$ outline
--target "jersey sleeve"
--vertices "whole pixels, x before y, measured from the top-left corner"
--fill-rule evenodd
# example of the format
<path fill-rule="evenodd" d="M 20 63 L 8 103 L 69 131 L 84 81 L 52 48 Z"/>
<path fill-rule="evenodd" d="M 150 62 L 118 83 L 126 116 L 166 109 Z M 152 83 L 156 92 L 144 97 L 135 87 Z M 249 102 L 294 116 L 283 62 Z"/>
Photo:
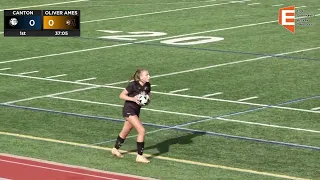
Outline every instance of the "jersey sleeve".
<path fill-rule="evenodd" d="M 133 85 L 134 87 L 134 82 L 130 82 L 125 89 L 129 92 L 127 93 L 130 94 L 133 92 L 134 88 Z"/>

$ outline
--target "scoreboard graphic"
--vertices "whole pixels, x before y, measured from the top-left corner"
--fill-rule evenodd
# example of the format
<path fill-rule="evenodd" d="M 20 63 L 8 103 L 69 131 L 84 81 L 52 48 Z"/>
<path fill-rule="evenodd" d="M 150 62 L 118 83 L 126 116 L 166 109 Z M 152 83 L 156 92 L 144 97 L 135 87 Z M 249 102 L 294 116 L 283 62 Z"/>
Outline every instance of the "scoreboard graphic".
<path fill-rule="evenodd" d="M 4 36 L 80 36 L 80 10 L 4 10 Z"/>

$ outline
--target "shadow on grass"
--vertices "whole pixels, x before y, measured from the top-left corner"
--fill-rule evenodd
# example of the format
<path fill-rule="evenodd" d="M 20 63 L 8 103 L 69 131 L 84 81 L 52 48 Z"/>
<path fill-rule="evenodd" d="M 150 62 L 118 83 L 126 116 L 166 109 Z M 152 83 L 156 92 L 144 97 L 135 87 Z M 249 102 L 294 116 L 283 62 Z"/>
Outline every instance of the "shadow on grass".
<path fill-rule="evenodd" d="M 147 158 L 150 159 L 151 159 L 157 156 L 159 156 L 166 153 L 170 151 L 170 147 L 171 145 L 180 144 L 182 145 L 189 144 L 193 143 L 193 138 L 204 135 L 206 133 L 199 132 L 195 132 L 193 133 L 189 133 L 185 135 L 169 139 L 166 140 L 158 143 L 152 146 L 148 146 L 144 148 L 144 151 L 153 149 L 157 149 L 158 151 L 158 152 L 151 155 L 152 156 Z M 136 152 L 136 149 L 132 150 L 131 150 L 123 154 L 125 154 L 131 152 Z"/>

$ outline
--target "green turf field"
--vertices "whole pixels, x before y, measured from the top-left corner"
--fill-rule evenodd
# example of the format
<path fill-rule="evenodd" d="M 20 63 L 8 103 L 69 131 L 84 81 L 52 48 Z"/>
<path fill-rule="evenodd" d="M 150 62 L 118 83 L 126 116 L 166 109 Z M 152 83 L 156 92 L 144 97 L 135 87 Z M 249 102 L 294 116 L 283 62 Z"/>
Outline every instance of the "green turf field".
<path fill-rule="evenodd" d="M 208 180 L 217 179 L 320 179 L 320 83 L 320 41 L 319 37 L 320 7 L 318 0 L 267 0 L 236 1 L 226 0 L 116 0 L 112 1 L 92 0 L 75 2 L 46 0 L 16 0 L 11 2 L 0 1 L 0 104 L 0 152 L 111 171 L 161 179 L 204 179 Z M 135 130 L 131 133 L 121 150 L 132 151 L 122 159 L 114 158 L 109 151 L 122 127 L 123 120 L 121 109 L 123 102 L 118 95 L 138 67 L 146 68 L 150 71 L 153 96 L 152 103 L 142 109 L 141 118 L 147 129 L 145 153 L 151 160 L 151 164 L 136 164 L 135 159 Z M 3 37 L 3 10 L 17 8 L 40 10 L 58 9 L 67 10 L 81 10 L 81 37 Z M 279 8 L 292 5 L 305 14 L 313 14 L 308 19 L 312 26 L 297 26 L 294 35 L 277 23 Z"/>

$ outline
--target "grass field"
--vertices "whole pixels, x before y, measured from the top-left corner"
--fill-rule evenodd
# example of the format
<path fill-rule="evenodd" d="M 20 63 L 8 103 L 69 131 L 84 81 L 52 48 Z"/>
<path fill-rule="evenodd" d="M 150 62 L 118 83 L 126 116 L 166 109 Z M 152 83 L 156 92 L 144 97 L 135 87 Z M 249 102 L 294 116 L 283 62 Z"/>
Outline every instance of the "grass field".
<path fill-rule="evenodd" d="M 0 36 L 0 116 L 0 152 L 111 171 L 161 179 L 253 179 L 320 179 L 320 83 L 320 41 L 319 37 L 320 7 L 318 0 L 270 0 L 266 1 L 258 0 L 237 1 L 209 0 L 126 0 L 116 1 L 90 0 L 84 1 L 17 0 L 10 2 L 0 1 L 1 10 L 20 8 L 39 10 L 60 9 L 64 10 L 75 9 L 81 10 L 81 37 L 4 37 Z M 145 153 L 151 160 L 151 164 L 139 164 L 135 162 L 136 131 L 132 132 L 122 147 L 123 151 L 129 151 L 122 160 L 114 157 L 109 153 L 123 124 L 121 109 L 123 102 L 118 95 L 127 84 L 129 78 L 140 66 L 150 71 L 153 96 L 152 103 L 142 109 L 141 118 L 147 129 Z M 295 35 L 277 23 L 279 7 L 292 6 L 314 16 L 308 19 L 312 26 L 297 26 Z M 3 32 L 3 12 L 0 16 L 0 28 Z"/>

